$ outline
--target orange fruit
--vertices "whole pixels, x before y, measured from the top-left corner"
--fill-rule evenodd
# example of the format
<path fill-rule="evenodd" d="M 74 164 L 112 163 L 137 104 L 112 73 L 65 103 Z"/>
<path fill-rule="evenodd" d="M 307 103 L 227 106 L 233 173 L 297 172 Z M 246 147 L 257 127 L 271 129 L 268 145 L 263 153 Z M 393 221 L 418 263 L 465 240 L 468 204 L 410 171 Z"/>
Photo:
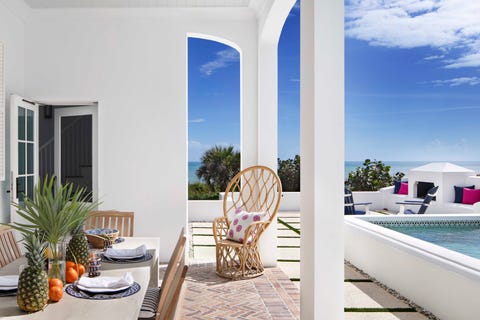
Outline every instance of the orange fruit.
<path fill-rule="evenodd" d="M 68 268 L 66 271 L 66 273 L 65 278 L 67 283 L 72 283 L 78 280 L 79 277 L 77 271 L 73 268 Z"/>
<path fill-rule="evenodd" d="M 62 288 L 63 288 L 63 283 L 61 279 L 56 278 L 52 278 L 50 279 L 49 280 L 49 287 L 58 286 Z"/>
<path fill-rule="evenodd" d="M 71 261 L 66 261 L 66 269 L 73 268 L 75 268 L 76 265 L 75 262 Z"/>
<path fill-rule="evenodd" d="M 51 301 L 55 302 L 60 301 L 63 295 L 63 288 L 59 286 L 51 286 L 49 289 L 49 297 Z"/>
<path fill-rule="evenodd" d="M 77 271 L 79 276 L 83 275 L 84 274 L 86 270 L 85 267 L 81 264 L 77 264 Z"/>

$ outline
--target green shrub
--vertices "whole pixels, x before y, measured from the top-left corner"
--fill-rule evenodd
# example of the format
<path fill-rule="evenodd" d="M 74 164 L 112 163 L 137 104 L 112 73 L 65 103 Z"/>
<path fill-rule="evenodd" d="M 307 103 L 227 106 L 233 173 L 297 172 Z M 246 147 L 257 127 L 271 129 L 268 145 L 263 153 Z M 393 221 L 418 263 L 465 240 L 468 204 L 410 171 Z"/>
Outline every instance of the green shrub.
<path fill-rule="evenodd" d="M 219 200 L 219 192 L 217 191 L 210 191 L 210 188 L 204 183 L 193 183 L 188 185 L 188 199 L 191 200 Z"/>
<path fill-rule="evenodd" d="M 399 180 L 405 175 L 399 171 L 392 177 L 390 174 L 390 166 L 386 165 L 381 161 L 366 159 L 364 162 L 362 167 L 357 167 L 355 171 L 351 171 L 348 176 L 348 179 L 345 184 L 352 191 L 377 191 L 382 188 L 393 185 L 394 180 Z"/>
<path fill-rule="evenodd" d="M 300 156 L 296 155 L 294 159 L 282 160 L 278 159 L 278 175 L 281 181 L 282 185 L 282 190 L 286 192 L 290 191 L 291 192 L 296 192 L 300 191 Z"/>

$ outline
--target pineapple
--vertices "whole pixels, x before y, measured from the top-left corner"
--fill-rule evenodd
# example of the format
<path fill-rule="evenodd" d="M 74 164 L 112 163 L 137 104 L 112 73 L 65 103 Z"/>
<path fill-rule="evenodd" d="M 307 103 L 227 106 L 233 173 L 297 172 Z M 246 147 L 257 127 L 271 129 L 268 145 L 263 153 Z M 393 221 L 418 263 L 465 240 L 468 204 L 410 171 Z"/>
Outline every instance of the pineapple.
<path fill-rule="evenodd" d="M 17 304 L 21 310 L 29 312 L 35 312 L 43 309 L 46 305 L 49 299 L 48 288 L 48 278 L 45 269 L 45 252 L 47 244 L 43 242 L 37 230 L 36 232 L 23 233 L 25 247 L 26 251 L 25 255 L 28 261 L 28 265 L 20 274 L 18 283 L 17 300 Z"/>
<path fill-rule="evenodd" d="M 67 261 L 73 261 L 82 265 L 87 266 L 89 257 L 89 245 L 85 235 L 83 231 L 83 224 L 79 224 L 78 226 L 71 231 L 72 237 L 68 244 L 67 249 L 67 255 L 66 257 Z"/>

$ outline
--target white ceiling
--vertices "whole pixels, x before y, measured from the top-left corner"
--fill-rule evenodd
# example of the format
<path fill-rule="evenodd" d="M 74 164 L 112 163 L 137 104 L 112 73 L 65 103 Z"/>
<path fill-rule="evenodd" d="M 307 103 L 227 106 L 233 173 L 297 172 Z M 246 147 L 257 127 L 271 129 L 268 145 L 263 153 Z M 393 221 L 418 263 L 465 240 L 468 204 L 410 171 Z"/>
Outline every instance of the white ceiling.
<path fill-rule="evenodd" d="M 24 0 L 31 8 L 95 8 L 103 7 L 104 8 L 118 8 L 149 7 L 248 7 L 251 3 L 258 2 L 258 0 Z"/>

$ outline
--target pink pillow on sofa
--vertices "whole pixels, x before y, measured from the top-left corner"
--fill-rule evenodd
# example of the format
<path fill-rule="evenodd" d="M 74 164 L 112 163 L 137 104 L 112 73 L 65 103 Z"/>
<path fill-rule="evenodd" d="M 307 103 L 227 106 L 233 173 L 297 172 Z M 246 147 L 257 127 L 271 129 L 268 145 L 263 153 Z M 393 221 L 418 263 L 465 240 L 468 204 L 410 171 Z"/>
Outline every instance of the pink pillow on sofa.
<path fill-rule="evenodd" d="M 408 183 L 406 183 L 402 182 L 400 188 L 398 192 L 398 194 L 408 195 Z"/>
<path fill-rule="evenodd" d="M 464 188 L 463 191 L 463 198 L 462 203 L 465 204 L 473 204 L 477 202 L 480 202 L 480 189 L 472 189 Z"/>

